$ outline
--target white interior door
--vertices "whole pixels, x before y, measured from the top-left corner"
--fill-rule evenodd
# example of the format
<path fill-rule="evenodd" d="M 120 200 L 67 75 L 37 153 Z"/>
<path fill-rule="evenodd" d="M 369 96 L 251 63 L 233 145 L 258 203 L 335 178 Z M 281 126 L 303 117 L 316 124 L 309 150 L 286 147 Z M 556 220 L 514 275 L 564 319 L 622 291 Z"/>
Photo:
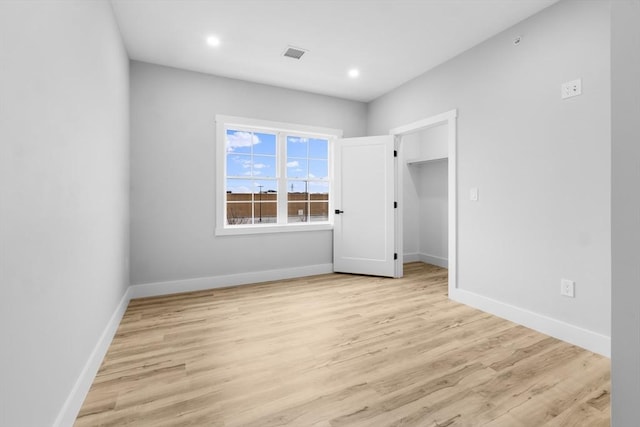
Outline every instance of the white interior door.
<path fill-rule="evenodd" d="M 335 151 L 334 234 L 334 271 L 338 272 L 395 277 L 395 210 L 394 205 L 395 183 L 394 137 L 390 135 L 343 139 L 336 141 Z"/>

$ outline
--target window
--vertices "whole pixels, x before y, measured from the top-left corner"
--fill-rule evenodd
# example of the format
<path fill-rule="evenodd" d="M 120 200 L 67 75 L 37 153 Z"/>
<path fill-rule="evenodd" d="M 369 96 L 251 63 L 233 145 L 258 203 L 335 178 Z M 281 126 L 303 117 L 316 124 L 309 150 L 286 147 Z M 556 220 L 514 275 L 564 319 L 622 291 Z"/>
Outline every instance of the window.
<path fill-rule="evenodd" d="M 276 147 L 277 135 L 272 133 L 258 132 L 228 128 L 226 132 L 226 189 L 226 225 L 265 224 L 277 222 L 277 192 L 278 188 Z"/>
<path fill-rule="evenodd" d="M 331 157 L 333 141 L 341 135 L 341 131 L 337 130 L 224 116 L 217 116 L 217 179 L 218 185 L 216 234 L 238 234 L 325 229 L 331 228 L 333 218 L 331 214 Z"/>
<path fill-rule="evenodd" d="M 300 222 L 327 222 L 329 218 L 329 195 L 330 191 L 329 168 L 329 140 L 322 138 L 311 138 L 287 135 L 286 140 L 286 153 L 287 199 L 288 203 L 287 216 L 287 223 Z"/>

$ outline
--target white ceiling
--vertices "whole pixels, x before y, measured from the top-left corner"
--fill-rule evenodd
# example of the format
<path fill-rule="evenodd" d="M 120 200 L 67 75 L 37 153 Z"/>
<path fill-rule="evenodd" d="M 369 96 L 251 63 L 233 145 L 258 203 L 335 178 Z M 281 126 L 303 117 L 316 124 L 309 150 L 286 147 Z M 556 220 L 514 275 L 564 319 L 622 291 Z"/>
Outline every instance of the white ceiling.
<path fill-rule="evenodd" d="M 363 101 L 370 101 L 543 9 L 558 0 L 111 0 L 128 53 L 132 59 L 184 69 Z M 288 45 L 309 50 L 300 61 L 286 58 L 281 55 Z M 207 45 L 205 39 L 210 33 L 220 37 L 221 45 L 215 49 Z M 347 71 L 356 66 L 361 73 L 358 79 L 348 78 Z"/>

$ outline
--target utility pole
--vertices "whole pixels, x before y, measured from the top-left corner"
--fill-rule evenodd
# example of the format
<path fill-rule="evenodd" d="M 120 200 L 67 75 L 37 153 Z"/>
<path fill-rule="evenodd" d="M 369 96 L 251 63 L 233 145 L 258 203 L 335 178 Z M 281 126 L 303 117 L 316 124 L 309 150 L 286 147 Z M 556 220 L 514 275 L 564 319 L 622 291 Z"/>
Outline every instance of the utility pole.
<path fill-rule="evenodd" d="M 261 210 L 262 208 L 261 197 L 263 185 L 258 185 L 259 191 L 259 221 L 261 224 L 262 220 Z"/>

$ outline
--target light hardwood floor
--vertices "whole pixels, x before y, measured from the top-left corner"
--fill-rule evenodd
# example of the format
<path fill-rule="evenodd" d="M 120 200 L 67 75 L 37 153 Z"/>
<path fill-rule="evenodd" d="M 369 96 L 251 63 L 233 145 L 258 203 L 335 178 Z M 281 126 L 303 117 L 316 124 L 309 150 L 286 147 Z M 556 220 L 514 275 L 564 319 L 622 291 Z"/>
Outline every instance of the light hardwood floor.
<path fill-rule="evenodd" d="M 610 363 L 608 359 L 447 299 L 447 270 L 415 262 L 406 266 L 403 280 L 333 274 L 277 282 L 160 297 L 132 300 L 78 417 L 75 426 L 311 426 L 318 427 L 341 426 L 528 426 L 609 426 Z"/>

